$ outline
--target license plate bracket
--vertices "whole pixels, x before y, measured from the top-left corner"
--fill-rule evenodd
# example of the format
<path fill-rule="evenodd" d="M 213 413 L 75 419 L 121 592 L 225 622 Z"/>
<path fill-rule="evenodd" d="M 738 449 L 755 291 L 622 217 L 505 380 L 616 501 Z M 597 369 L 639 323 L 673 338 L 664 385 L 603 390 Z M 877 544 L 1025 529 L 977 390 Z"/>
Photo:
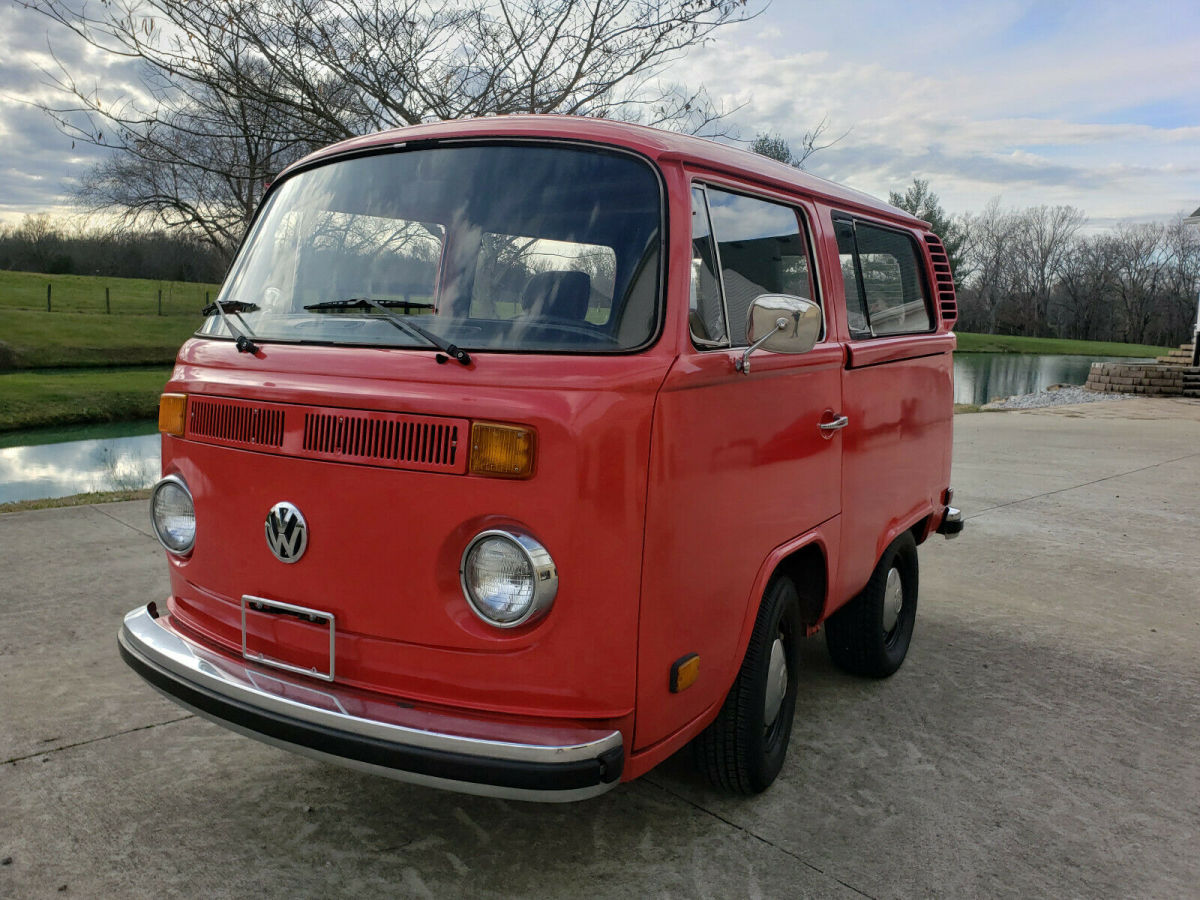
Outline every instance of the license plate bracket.
<path fill-rule="evenodd" d="M 334 681 L 335 663 L 336 623 L 334 614 L 323 611 L 251 595 L 242 595 L 241 602 L 242 655 L 244 659 L 290 672 L 330 682 Z M 252 607 L 255 612 L 295 617 L 313 625 L 326 627 L 328 631 L 328 666 L 324 671 L 317 666 L 299 666 L 254 650 L 250 647 L 247 625 L 247 616 Z"/>

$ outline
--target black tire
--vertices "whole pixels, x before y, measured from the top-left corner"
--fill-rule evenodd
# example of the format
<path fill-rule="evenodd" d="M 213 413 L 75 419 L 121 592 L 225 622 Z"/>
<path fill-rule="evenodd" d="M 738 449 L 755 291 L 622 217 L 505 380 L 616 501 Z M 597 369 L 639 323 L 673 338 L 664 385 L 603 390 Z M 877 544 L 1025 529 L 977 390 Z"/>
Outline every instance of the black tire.
<path fill-rule="evenodd" d="M 898 670 L 905 658 L 911 642 L 916 617 L 919 579 L 917 549 L 912 533 L 904 532 L 885 550 L 863 591 L 828 619 L 825 625 L 826 643 L 833 661 L 838 667 L 851 674 L 879 678 L 888 677 Z M 896 583 L 901 591 L 899 610 L 889 624 L 889 594 L 894 608 Z M 889 591 L 890 576 L 894 582 Z"/>
<path fill-rule="evenodd" d="M 790 738 L 797 694 L 799 659 L 799 641 L 803 635 L 797 591 L 791 579 L 780 577 L 768 584 L 742 665 L 717 717 L 692 743 L 693 756 L 697 766 L 715 786 L 747 795 L 761 792 L 771 785 L 782 767 Z M 772 664 L 772 654 L 777 640 L 786 668 L 781 677 L 777 661 L 774 676 L 787 684 L 775 713 L 768 722 L 766 709 Z"/>

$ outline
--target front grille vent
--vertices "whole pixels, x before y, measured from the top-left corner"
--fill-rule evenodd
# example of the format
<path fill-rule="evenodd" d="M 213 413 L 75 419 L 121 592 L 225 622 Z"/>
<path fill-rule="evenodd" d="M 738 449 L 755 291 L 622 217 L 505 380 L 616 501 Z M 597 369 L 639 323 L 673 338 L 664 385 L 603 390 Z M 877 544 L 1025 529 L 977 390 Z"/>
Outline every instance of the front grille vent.
<path fill-rule="evenodd" d="M 935 234 L 926 234 L 925 239 L 928 244 L 933 264 L 936 291 L 941 319 L 949 326 L 953 326 L 957 318 L 957 302 L 953 275 L 948 256 L 941 240 Z"/>
<path fill-rule="evenodd" d="M 459 428 L 457 423 L 430 418 L 407 416 L 401 417 L 309 412 L 304 415 L 303 450 L 307 453 L 332 458 L 356 458 L 430 469 L 454 469 L 459 455 Z"/>
<path fill-rule="evenodd" d="M 191 435 L 209 438 L 219 442 L 258 448 L 279 448 L 283 446 L 284 430 L 284 410 L 277 407 L 266 407 L 241 401 L 225 400 L 209 400 L 193 396 L 189 402 L 189 431 Z"/>
<path fill-rule="evenodd" d="M 465 443 L 470 432 L 467 419 L 289 404 L 190 395 L 186 437 L 194 441 L 292 457 L 418 471 L 463 474 L 466 470 Z"/>

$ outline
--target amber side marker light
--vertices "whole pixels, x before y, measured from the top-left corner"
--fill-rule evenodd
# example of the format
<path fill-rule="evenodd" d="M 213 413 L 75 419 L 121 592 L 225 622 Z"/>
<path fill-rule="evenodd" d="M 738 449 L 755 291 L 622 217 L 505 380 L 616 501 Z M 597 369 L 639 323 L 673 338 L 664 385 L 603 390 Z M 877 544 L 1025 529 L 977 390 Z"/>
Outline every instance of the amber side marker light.
<path fill-rule="evenodd" d="M 699 674 L 700 657 L 696 654 L 692 653 L 678 659 L 672 665 L 670 675 L 670 692 L 679 693 L 694 684 Z"/>
<path fill-rule="evenodd" d="M 162 394 L 160 398 L 158 424 L 158 429 L 161 433 L 176 436 L 184 436 L 186 422 L 187 394 Z"/>
<path fill-rule="evenodd" d="M 509 478 L 529 478 L 533 472 L 535 453 L 534 434 L 529 428 L 485 422 L 472 422 L 469 469 L 471 474 Z"/>

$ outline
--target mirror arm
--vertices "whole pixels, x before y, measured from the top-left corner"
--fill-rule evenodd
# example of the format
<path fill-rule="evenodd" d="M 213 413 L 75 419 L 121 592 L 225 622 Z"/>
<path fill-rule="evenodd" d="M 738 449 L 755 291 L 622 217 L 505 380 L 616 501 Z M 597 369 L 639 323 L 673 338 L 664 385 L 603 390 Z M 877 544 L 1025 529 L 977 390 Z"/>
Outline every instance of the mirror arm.
<path fill-rule="evenodd" d="M 776 333 L 789 326 L 788 318 L 781 316 L 776 321 L 775 328 L 768 332 L 745 349 L 741 357 L 735 360 L 735 369 L 744 374 L 749 374 L 750 370 L 750 362 L 749 358 L 752 352 L 757 349 Z"/>

